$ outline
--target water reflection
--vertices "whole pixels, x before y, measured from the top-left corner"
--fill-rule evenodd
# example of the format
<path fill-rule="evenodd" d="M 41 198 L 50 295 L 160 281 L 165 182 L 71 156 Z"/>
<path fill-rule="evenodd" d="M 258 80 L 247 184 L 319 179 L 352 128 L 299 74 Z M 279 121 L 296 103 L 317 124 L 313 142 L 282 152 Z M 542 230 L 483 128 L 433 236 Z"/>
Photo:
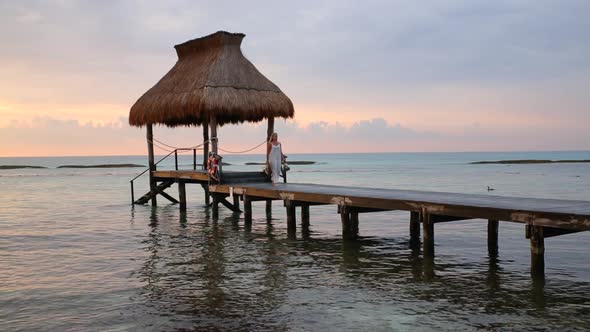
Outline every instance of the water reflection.
<path fill-rule="evenodd" d="M 153 210 L 150 216 L 150 230 L 144 240 L 145 260 L 133 276 L 144 283 L 137 296 L 142 297 L 147 316 L 159 318 L 149 322 L 158 329 L 176 328 L 234 330 L 287 330 L 294 327 L 318 326 L 319 322 L 338 324 L 339 311 L 353 310 L 358 315 L 376 316 L 375 305 L 394 308 L 411 317 L 429 314 L 419 321 L 403 327 L 409 329 L 430 322 L 445 329 L 462 328 L 493 328 L 508 318 L 520 317 L 509 327 L 520 330 L 563 327 L 564 316 L 574 328 L 587 327 L 590 321 L 587 317 L 589 283 L 569 281 L 546 285 L 544 280 L 531 280 L 529 274 L 504 271 L 498 254 L 491 254 L 477 262 L 466 263 L 452 256 L 422 257 L 419 247 L 409 247 L 407 238 L 362 238 L 357 241 L 342 241 L 338 238 L 323 238 L 309 229 L 306 234 L 288 234 L 284 222 L 267 223 L 264 219 L 254 221 L 252 225 L 242 225 L 238 215 L 231 215 L 223 219 L 212 220 L 205 209 L 197 215 L 179 214 L 175 216 Z M 370 329 L 377 321 L 363 323 L 359 328 Z M 386 312 L 380 319 L 389 320 Z M 552 315 L 545 314 L 550 307 Z"/>

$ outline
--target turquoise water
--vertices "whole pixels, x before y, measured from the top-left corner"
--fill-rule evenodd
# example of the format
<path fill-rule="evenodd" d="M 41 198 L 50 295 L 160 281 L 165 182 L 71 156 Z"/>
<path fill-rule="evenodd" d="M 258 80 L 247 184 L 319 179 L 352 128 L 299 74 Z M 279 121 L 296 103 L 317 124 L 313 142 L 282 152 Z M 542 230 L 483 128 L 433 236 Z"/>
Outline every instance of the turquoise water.
<path fill-rule="evenodd" d="M 485 220 L 473 220 L 439 224 L 435 226 L 436 257 L 433 265 L 408 248 L 408 212 L 394 212 L 361 214 L 359 242 L 341 242 L 340 221 L 334 206 L 311 207 L 311 233 L 287 236 L 285 210 L 280 202 L 274 202 L 272 220 L 267 220 L 263 203 L 254 203 L 252 227 L 244 226 L 243 217 L 222 208 L 218 220 L 213 220 L 199 186 L 187 186 L 188 208 L 186 213 L 160 199 L 158 208 L 130 205 L 129 180 L 143 169 L 55 169 L 63 164 L 145 163 L 145 156 L 113 157 L 0 158 L 0 165 L 21 164 L 51 167 L 47 169 L 0 170 L 0 326 L 1 331 L 146 331 L 253 330 L 257 331 L 316 330 L 358 331 L 501 330 L 590 330 L 590 262 L 588 255 L 590 236 L 585 232 L 546 239 L 546 277 L 544 285 L 529 277 L 529 244 L 521 224 L 500 222 L 499 256 L 488 257 Z M 292 166 L 288 181 L 358 186 L 489 194 L 487 186 L 494 187 L 493 195 L 590 200 L 590 164 L 468 165 L 471 161 L 510 159 L 590 159 L 590 152 L 528 152 L 524 153 L 458 153 L 326 154 L 301 155 L 289 154 L 289 160 L 314 160 L 316 165 Z M 263 160 L 262 155 L 227 156 L 225 170 L 257 170 L 262 166 L 245 166 L 245 162 Z M 144 176 L 135 183 L 136 197 L 147 190 L 147 180 Z M 192 155 L 180 157 L 181 168 L 192 168 Z M 172 158 L 159 165 L 163 168 L 172 168 Z M 177 196 L 175 185 L 167 191 Z"/>

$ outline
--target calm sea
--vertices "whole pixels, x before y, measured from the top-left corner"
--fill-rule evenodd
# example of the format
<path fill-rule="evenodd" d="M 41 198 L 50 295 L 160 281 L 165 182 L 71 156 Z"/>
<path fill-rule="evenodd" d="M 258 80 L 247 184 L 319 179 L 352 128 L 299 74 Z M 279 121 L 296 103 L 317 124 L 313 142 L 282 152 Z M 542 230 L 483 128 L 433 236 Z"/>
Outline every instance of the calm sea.
<path fill-rule="evenodd" d="M 280 202 L 274 202 L 272 220 L 268 220 L 262 203 L 253 204 L 254 225 L 245 228 L 242 217 L 221 207 L 218 221 L 212 218 L 200 186 L 187 186 L 188 208 L 186 215 L 160 197 L 158 207 L 130 205 L 129 180 L 143 169 L 55 169 L 58 165 L 75 164 L 136 163 L 146 165 L 145 156 L 113 157 L 0 158 L 0 165 L 17 164 L 45 166 L 49 169 L 0 170 L 0 331 L 290 331 L 426 331 L 505 330 L 512 331 L 571 330 L 588 331 L 590 327 L 590 233 L 579 233 L 546 239 L 546 283 L 534 282 L 529 275 L 529 244 L 522 224 L 500 222 L 499 257 L 488 257 L 485 220 L 475 220 L 438 224 L 435 228 L 436 256 L 433 266 L 426 266 L 421 255 L 408 249 L 408 212 L 388 212 L 360 215 L 360 241 L 342 242 L 340 222 L 334 206 L 311 207 L 311 235 L 287 237 L 285 211 Z M 471 161 L 509 159 L 590 159 L 590 152 L 525 152 L 517 153 L 290 154 L 289 160 L 316 160 L 316 165 L 292 166 L 288 181 L 327 184 L 532 197 L 590 200 L 590 164 L 469 165 Z M 261 166 L 244 166 L 245 161 L 262 162 L 262 155 L 226 155 L 226 170 L 258 170 Z M 136 198 L 147 190 L 147 177 L 141 177 L 135 184 Z M 181 168 L 192 168 L 192 156 L 180 157 Z M 161 164 L 162 168 L 172 168 L 172 159 Z M 167 191 L 176 197 L 175 185 Z"/>

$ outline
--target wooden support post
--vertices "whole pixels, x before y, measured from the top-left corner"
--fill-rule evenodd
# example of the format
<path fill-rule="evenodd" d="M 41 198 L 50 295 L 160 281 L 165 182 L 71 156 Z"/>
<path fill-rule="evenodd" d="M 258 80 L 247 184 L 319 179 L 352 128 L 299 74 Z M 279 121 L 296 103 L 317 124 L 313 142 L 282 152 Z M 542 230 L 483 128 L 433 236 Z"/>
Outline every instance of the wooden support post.
<path fill-rule="evenodd" d="M 182 211 L 186 211 L 187 206 L 186 193 L 186 189 L 185 182 L 181 181 L 179 181 L 178 184 L 179 197 L 180 205 L 180 210 Z"/>
<path fill-rule="evenodd" d="M 148 149 L 148 155 L 149 175 L 149 179 L 150 189 L 154 194 L 151 199 L 152 206 L 157 206 L 156 189 L 156 182 L 153 176 L 153 173 L 156 169 L 154 160 L 153 137 L 153 129 L 151 124 L 147 124 L 146 127 L 147 131 L 146 132 L 146 137 Z"/>
<path fill-rule="evenodd" d="M 214 219 L 218 219 L 219 213 L 219 207 L 220 197 L 217 195 L 212 195 L 213 200 L 212 205 L 212 215 Z"/>
<path fill-rule="evenodd" d="M 274 131 L 274 117 L 272 116 L 268 118 L 267 136 L 267 142 L 270 138 L 270 137 Z"/>
<path fill-rule="evenodd" d="M 244 215 L 245 223 L 249 224 L 250 223 L 252 222 L 252 200 L 250 196 L 246 195 L 243 196 Z"/>
<path fill-rule="evenodd" d="M 296 230 L 296 207 L 293 201 L 289 200 L 286 200 L 285 203 L 287 216 L 287 220 L 288 232 L 293 234 Z"/>
<path fill-rule="evenodd" d="M 543 226 L 527 225 L 529 229 L 530 239 L 531 261 L 531 275 L 535 278 L 544 276 L 544 243 Z"/>
<path fill-rule="evenodd" d="M 203 125 L 203 170 L 207 170 L 207 163 L 209 151 L 209 124 L 205 120 L 202 125 Z"/>
<path fill-rule="evenodd" d="M 359 212 L 354 209 L 351 209 L 350 213 L 351 229 L 352 233 L 353 231 L 353 237 L 356 238 L 358 237 L 359 229 Z"/>
<path fill-rule="evenodd" d="M 266 212 L 267 216 L 273 215 L 272 214 L 272 201 L 271 199 L 267 199 L 266 202 Z"/>
<path fill-rule="evenodd" d="M 239 200 L 239 196 L 235 194 L 233 196 L 233 203 L 235 210 L 239 211 L 240 209 Z"/>
<path fill-rule="evenodd" d="M 211 148 L 212 152 L 216 155 L 218 154 L 218 147 L 217 128 L 217 122 L 215 116 L 213 115 L 210 120 L 211 140 Z"/>
<path fill-rule="evenodd" d="M 434 257 L 434 223 L 433 223 L 429 213 L 423 210 L 420 216 L 423 228 L 423 252 L 424 256 L 429 257 Z"/>
<path fill-rule="evenodd" d="M 499 224 L 498 220 L 495 220 L 492 219 L 488 220 L 488 252 L 490 257 L 494 257 L 498 255 L 498 232 Z"/>
<path fill-rule="evenodd" d="M 210 196 L 208 184 L 206 183 L 201 183 L 201 185 L 204 191 L 205 199 L 205 203 L 208 207 L 211 203 L 210 200 Z"/>
<path fill-rule="evenodd" d="M 351 215 L 349 207 L 345 205 L 341 205 L 338 209 L 341 217 L 342 229 L 342 234 L 343 240 L 348 240 L 355 239 L 356 237 L 351 219 Z"/>
<path fill-rule="evenodd" d="M 410 248 L 419 248 L 420 242 L 420 213 L 415 211 L 411 211 L 410 214 Z"/>
<path fill-rule="evenodd" d="M 310 213 L 309 204 L 304 203 L 302 204 L 301 205 L 301 225 L 302 229 L 309 228 L 310 220 Z"/>

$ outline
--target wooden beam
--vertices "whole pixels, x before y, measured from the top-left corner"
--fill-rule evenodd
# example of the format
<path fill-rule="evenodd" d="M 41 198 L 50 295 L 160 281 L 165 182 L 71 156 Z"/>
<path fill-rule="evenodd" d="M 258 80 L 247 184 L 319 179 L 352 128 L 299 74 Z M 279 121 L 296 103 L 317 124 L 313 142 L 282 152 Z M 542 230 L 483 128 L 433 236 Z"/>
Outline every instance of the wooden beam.
<path fill-rule="evenodd" d="M 178 186 L 180 205 L 180 210 L 182 211 L 186 211 L 187 206 L 186 193 L 186 189 L 185 182 L 180 181 L 178 182 Z"/>
<path fill-rule="evenodd" d="M 153 137 L 153 131 L 152 124 L 146 124 L 146 136 L 148 151 L 149 183 L 150 187 L 150 191 L 156 192 L 156 183 L 154 179 L 153 173 L 156 169 L 154 160 Z M 151 199 L 152 206 L 157 206 L 157 200 L 156 195 L 153 195 Z"/>
<path fill-rule="evenodd" d="M 528 225 L 525 227 L 529 228 L 530 239 L 531 261 L 531 275 L 535 278 L 544 276 L 544 240 L 543 227 L 534 225 Z"/>
<path fill-rule="evenodd" d="M 498 232 L 499 224 L 498 220 L 495 220 L 492 219 L 488 220 L 487 234 L 488 242 L 488 252 L 490 257 L 494 257 L 498 255 Z"/>
<path fill-rule="evenodd" d="M 153 189 L 155 189 L 155 192 L 161 195 L 167 199 L 171 202 L 175 204 L 177 204 L 180 202 L 162 190 L 160 190 L 157 186 Z M 156 195 L 152 196 L 155 197 Z"/>
<path fill-rule="evenodd" d="M 552 227 L 543 227 L 543 232 L 544 238 L 548 238 L 551 237 L 558 236 L 575 233 L 580 232 L 580 230 L 564 229 Z M 528 240 L 530 237 L 530 230 L 527 226 L 526 230 L 525 235 Z"/>
<path fill-rule="evenodd" d="M 431 216 L 426 210 L 422 210 L 420 216 L 423 228 L 423 250 L 424 256 L 429 257 L 434 257 L 434 224 L 431 218 Z"/>
<path fill-rule="evenodd" d="M 350 210 L 355 212 L 358 213 L 364 213 L 377 212 L 392 211 L 389 209 L 369 208 L 350 206 Z"/>
<path fill-rule="evenodd" d="M 449 222 L 456 221 L 474 219 L 472 218 L 462 217 L 445 215 L 435 214 L 431 214 L 430 217 L 433 223 Z"/>

